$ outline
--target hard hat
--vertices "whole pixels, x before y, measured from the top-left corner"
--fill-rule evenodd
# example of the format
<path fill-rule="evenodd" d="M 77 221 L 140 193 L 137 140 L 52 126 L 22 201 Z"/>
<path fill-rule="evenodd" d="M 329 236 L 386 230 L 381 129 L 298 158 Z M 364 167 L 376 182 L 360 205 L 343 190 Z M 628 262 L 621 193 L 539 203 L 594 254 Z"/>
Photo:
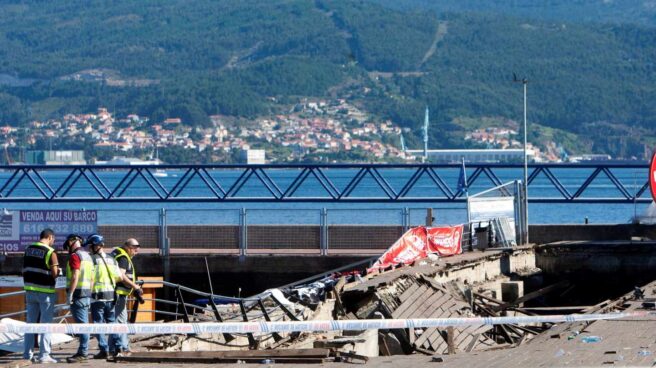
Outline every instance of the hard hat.
<path fill-rule="evenodd" d="M 82 237 L 76 234 L 69 234 L 64 242 L 62 246 L 64 250 L 68 250 L 71 244 L 76 241 L 80 241 L 81 246 L 83 242 L 84 241 Z"/>
<path fill-rule="evenodd" d="M 89 246 L 100 245 L 104 245 L 104 237 L 101 235 L 97 234 L 93 234 L 88 237 L 85 243 L 85 245 L 91 245 Z"/>

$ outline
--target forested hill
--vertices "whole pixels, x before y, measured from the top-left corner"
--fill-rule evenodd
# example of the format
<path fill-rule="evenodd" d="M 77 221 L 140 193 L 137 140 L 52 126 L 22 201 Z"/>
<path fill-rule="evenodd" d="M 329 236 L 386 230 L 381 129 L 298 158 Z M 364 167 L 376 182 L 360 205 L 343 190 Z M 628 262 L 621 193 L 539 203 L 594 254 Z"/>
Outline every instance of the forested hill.
<path fill-rule="evenodd" d="M 70 112 L 94 111 L 100 105 L 119 112 L 151 116 L 153 122 L 174 115 L 191 124 L 208 124 L 207 115 L 220 114 L 252 117 L 273 111 L 304 96 L 334 96 L 348 98 L 383 117 L 412 128 L 420 126 L 426 104 L 431 108 L 431 119 L 449 131 L 455 118 L 493 116 L 517 119 L 521 117 L 521 86 L 511 82 L 513 72 L 529 78 L 530 119 L 534 122 L 595 138 L 598 150 L 613 153 L 613 134 L 622 137 L 632 153 L 651 138 L 656 124 L 656 66 L 656 30 L 645 25 L 554 22 L 550 20 L 528 20 L 520 16 L 462 12 L 470 9 L 454 6 L 444 8 L 451 12 L 431 11 L 410 7 L 401 10 L 368 1 L 292 0 L 194 0 L 132 0 L 0 1 L 0 123 L 20 124 L 31 118 L 44 118 Z M 433 130 L 433 143 L 446 145 L 441 130 Z M 639 137 L 627 137 L 627 131 L 636 128 L 641 132 Z M 457 4 L 453 1 L 440 0 L 435 3 Z M 582 0 L 575 3 L 595 5 Z"/>
<path fill-rule="evenodd" d="M 416 9 L 431 10 L 441 12 L 468 12 L 493 14 L 554 21 L 579 22 L 640 24 L 647 25 L 656 25 L 656 1 L 650 0 L 498 0 L 369 0 L 375 3 L 402 10 Z"/>

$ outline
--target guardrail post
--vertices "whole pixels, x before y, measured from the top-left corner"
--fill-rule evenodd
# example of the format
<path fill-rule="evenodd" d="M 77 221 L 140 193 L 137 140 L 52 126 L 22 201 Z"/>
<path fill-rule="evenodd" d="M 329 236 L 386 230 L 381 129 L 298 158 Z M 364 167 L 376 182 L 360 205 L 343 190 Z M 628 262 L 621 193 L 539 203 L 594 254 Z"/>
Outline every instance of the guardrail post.
<path fill-rule="evenodd" d="M 246 218 L 247 213 L 246 208 L 241 208 L 240 211 L 240 240 L 239 244 L 240 254 L 242 257 L 247 255 L 248 242 L 247 231 L 247 216 Z"/>
<path fill-rule="evenodd" d="M 160 256 L 168 257 L 170 253 L 170 245 L 168 241 L 167 230 L 167 222 L 166 209 L 161 208 L 159 212 L 159 252 Z"/>
<path fill-rule="evenodd" d="M 402 221 L 403 233 L 407 232 L 409 230 L 410 226 L 410 212 L 409 208 L 405 207 L 402 210 Z"/>
<path fill-rule="evenodd" d="M 324 256 L 328 254 L 328 212 L 326 208 L 322 208 L 320 212 L 320 254 Z"/>

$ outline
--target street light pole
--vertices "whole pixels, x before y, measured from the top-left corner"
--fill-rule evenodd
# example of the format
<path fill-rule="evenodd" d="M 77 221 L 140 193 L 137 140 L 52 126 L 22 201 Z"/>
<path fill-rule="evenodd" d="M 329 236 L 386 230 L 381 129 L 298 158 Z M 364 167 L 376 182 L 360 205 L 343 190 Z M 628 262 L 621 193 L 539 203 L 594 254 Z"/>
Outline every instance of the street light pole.
<path fill-rule="evenodd" d="M 525 225 L 526 233 L 525 231 L 526 243 L 527 245 L 529 241 L 528 226 L 528 167 L 527 144 L 527 87 L 528 81 L 525 77 L 522 81 L 523 86 L 524 108 L 524 140 L 523 145 L 524 153 L 523 151 L 524 159 L 524 209 L 525 213 L 524 217 Z"/>

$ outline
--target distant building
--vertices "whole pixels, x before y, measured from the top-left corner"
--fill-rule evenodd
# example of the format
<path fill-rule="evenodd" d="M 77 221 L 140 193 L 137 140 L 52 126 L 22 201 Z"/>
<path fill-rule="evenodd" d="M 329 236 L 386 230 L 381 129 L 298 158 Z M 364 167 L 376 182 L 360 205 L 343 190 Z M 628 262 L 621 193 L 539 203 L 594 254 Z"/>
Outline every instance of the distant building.
<path fill-rule="evenodd" d="M 523 162 L 523 149 L 446 149 L 444 150 L 427 150 L 428 161 L 432 163 L 460 163 L 464 157 L 465 162 L 486 163 L 513 162 Z M 407 154 L 423 155 L 423 150 L 407 150 Z M 530 161 L 535 155 L 534 150 L 528 149 L 526 153 Z"/>
<path fill-rule="evenodd" d="M 162 163 L 159 159 L 151 160 L 142 160 L 138 158 L 131 157 L 117 156 L 108 161 L 97 161 L 96 164 L 103 165 L 124 165 L 128 166 L 135 165 L 158 165 Z"/>
<path fill-rule="evenodd" d="M 577 163 L 581 162 L 584 163 L 594 161 L 594 162 L 603 161 L 608 161 L 612 160 L 612 156 L 605 154 L 582 154 L 584 155 L 576 156 L 570 156 L 569 159 L 570 162 Z"/>
<path fill-rule="evenodd" d="M 25 157 L 27 164 L 38 165 L 85 165 L 86 161 L 84 157 L 84 151 L 80 150 L 74 150 L 63 151 L 59 150 L 55 151 L 47 150 L 49 151 L 40 150 L 35 151 L 27 151 Z"/>
<path fill-rule="evenodd" d="M 250 164 L 266 164 L 265 154 L 265 150 L 257 149 L 247 149 L 241 151 L 240 160 L 241 163 Z"/>

